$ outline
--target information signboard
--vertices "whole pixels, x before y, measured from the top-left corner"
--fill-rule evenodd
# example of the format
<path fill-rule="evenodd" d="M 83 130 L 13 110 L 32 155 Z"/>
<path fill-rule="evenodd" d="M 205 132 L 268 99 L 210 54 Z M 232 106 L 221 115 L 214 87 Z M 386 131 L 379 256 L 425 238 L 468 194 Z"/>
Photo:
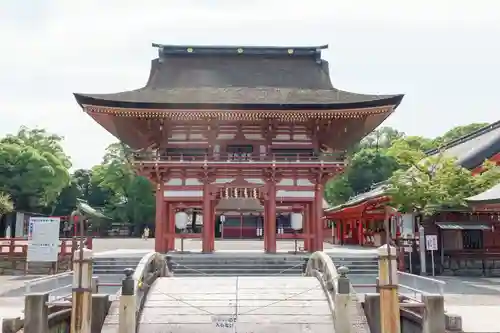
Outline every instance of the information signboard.
<path fill-rule="evenodd" d="M 429 251 L 437 251 L 438 249 L 438 240 L 437 235 L 427 235 L 425 236 L 426 240 L 426 249 Z"/>
<path fill-rule="evenodd" d="M 60 240 L 59 236 L 60 230 L 60 217 L 30 217 L 29 224 L 28 243 L 27 262 L 57 262 Z"/>
<path fill-rule="evenodd" d="M 437 235 L 427 235 L 425 236 L 426 244 L 426 249 L 431 252 L 432 270 L 432 276 L 435 276 L 435 267 L 434 252 L 438 250 L 438 239 Z"/>

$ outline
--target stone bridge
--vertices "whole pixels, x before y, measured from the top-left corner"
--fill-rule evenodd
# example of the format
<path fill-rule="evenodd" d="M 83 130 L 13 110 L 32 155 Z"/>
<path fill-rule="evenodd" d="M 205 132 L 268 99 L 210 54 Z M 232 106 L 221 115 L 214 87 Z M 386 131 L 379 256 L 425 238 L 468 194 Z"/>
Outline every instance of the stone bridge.
<path fill-rule="evenodd" d="M 346 332 L 358 333 L 369 332 L 365 314 L 352 288 L 339 288 L 342 278 L 349 284 L 348 279 L 340 277 L 330 257 L 322 252 L 315 252 L 309 259 L 304 276 L 263 276 L 233 277 L 229 276 L 183 277 L 174 277 L 157 266 L 162 262 L 161 257 L 154 253 L 143 258 L 133 276 L 129 277 L 130 289 L 123 287 L 122 294 L 111 306 L 101 332 L 121 332 L 123 327 L 137 327 L 137 332 L 173 332 L 177 333 L 206 332 L 264 332 L 274 333 L 285 332 L 289 333 L 310 332 Z M 343 329 L 347 324 L 351 328 L 347 331 Z M 136 332 L 135 329 L 123 332 Z"/>
<path fill-rule="evenodd" d="M 320 283 L 316 277 L 205 277 L 159 278 L 152 285 L 139 318 L 139 332 L 174 332 L 178 333 L 191 332 L 260 332 L 265 333 L 334 332 L 332 310 Z"/>

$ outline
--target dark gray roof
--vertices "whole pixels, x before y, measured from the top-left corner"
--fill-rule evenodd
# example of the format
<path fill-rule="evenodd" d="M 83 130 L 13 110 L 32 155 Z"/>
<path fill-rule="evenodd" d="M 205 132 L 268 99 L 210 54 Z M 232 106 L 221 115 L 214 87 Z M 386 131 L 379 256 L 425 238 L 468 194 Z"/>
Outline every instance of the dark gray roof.
<path fill-rule="evenodd" d="M 499 184 L 481 193 L 471 197 L 467 198 L 466 201 L 470 204 L 493 204 L 500 203 L 500 184 Z"/>
<path fill-rule="evenodd" d="M 427 152 L 427 156 L 432 156 L 443 152 L 444 156 L 456 158 L 458 162 L 461 166 L 470 170 L 480 166 L 486 160 L 500 152 L 500 120 L 476 131 L 452 141 L 441 147 Z"/>
<path fill-rule="evenodd" d="M 279 108 L 302 107 L 309 105 L 313 108 L 353 108 L 397 105 L 401 102 L 403 95 L 368 95 L 351 93 L 333 88 L 330 78 L 328 62 L 321 59 L 321 50 L 327 46 L 313 47 L 241 47 L 171 46 L 153 44 L 159 48 L 159 58 L 153 60 L 149 78 L 145 87 L 135 90 L 111 94 L 74 94 L 79 103 L 115 107 L 158 108 L 187 108 L 205 103 L 209 109 L 215 105 L 232 106 L 239 109 L 243 105 L 249 108 L 271 105 Z"/>

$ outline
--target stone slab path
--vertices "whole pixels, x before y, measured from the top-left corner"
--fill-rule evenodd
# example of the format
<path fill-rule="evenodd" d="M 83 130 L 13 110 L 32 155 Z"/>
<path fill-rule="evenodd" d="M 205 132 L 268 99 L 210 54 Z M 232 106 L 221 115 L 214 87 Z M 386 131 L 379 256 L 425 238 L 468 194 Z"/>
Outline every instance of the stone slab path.
<path fill-rule="evenodd" d="M 249 333 L 258 332 L 265 333 L 334 332 L 332 315 L 324 293 L 316 278 L 310 277 L 217 277 L 195 278 L 184 277 L 180 278 L 160 278 L 152 286 L 140 320 L 139 333 L 158 332 L 192 333 L 197 332 L 242 332 Z"/>

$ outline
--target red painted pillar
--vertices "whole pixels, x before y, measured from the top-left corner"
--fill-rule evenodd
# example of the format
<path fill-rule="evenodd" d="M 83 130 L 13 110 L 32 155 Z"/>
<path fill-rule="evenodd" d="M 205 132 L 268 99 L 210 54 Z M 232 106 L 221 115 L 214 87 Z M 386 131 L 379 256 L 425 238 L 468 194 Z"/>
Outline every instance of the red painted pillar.
<path fill-rule="evenodd" d="M 303 220 L 303 233 L 306 238 L 304 238 L 304 251 L 308 252 L 310 247 L 310 243 L 309 232 L 310 234 L 309 227 L 310 222 L 309 209 L 309 205 L 307 202 L 305 205 L 304 203 Z"/>
<path fill-rule="evenodd" d="M 166 204 L 167 210 L 167 228 L 165 233 L 167 234 L 167 251 L 174 251 L 175 249 L 175 234 L 176 230 L 175 229 L 175 208 L 173 204 L 167 202 Z"/>
<path fill-rule="evenodd" d="M 165 208 L 164 195 L 164 189 L 163 191 L 164 186 L 162 182 L 157 184 L 156 195 L 156 201 L 155 224 L 155 251 L 162 253 L 166 252 L 165 246 L 165 222 L 164 218 L 165 216 L 164 212 Z"/>
<path fill-rule="evenodd" d="M 323 211 L 323 184 L 316 184 L 314 203 L 315 217 L 315 236 L 316 242 L 315 251 L 323 251 Z"/>
<path fill-rule="evenodd" d="M 210 186 L 209 182 L 205 180 L 203 187 L 203 192 L 202 213 L 203 219 L 202 242 L 202 253 L 211 253 L 213 247 L 212 242 L 213 244 L 213 239 L 212 235 L 213 233 L 212 222 L 210 217 L 212 210 L 210 196 Z"/>
<path fill-rule="evenodd" d="M 210 217 L 211 223 L 211 233 L 210 231 L 211 239 L 211 248 L 212 252 L 215 251 L 215 230 L 216 222 L 215 224 L 216 216 L 216 204 L 215 200 L 210 200 L 211 204 Z"/>
<path fill-rule="evenodd" d="M 358 231 L 358 243 L 359 245 L 363 245 L 364 235 L 364 227 L 365 221 L 363 218 L 359 220 Z"/>
<path fill-rule="evenodd" d="M 276 253 L 276 246 L 277 248 L 276 239 L 276 189 L 275 180 L 271 179 L 268 183 L 268 200 L 266 228 L 266 232 L 268 233 L 267 238 L 267 246 L 266 253 Z"/>
<path fill-rule="evenodd" d="M 264 250 L 266 253 L 268 249 L 268 241 L 267 237 L 268 237 L 267 227 L 268 223 L 267 222 L 268 218 L 268 214 L 269 206 L 268 201 L 266 200 L 263 205 L 264 207 L 264 213 L 262 229 L 263 229 Z"/>
<path fill-rule="evenodd" d="M 316 251 L 316 237 L 317 239 L 316 231 L 316 213 L 315 202 L 314 200 L 310 203 L 309 208 L 310 206 L 309 213 L 309 232 L 310 236 L 309 241 L 309 252 L 311 252 L 312 253 Z"/>

